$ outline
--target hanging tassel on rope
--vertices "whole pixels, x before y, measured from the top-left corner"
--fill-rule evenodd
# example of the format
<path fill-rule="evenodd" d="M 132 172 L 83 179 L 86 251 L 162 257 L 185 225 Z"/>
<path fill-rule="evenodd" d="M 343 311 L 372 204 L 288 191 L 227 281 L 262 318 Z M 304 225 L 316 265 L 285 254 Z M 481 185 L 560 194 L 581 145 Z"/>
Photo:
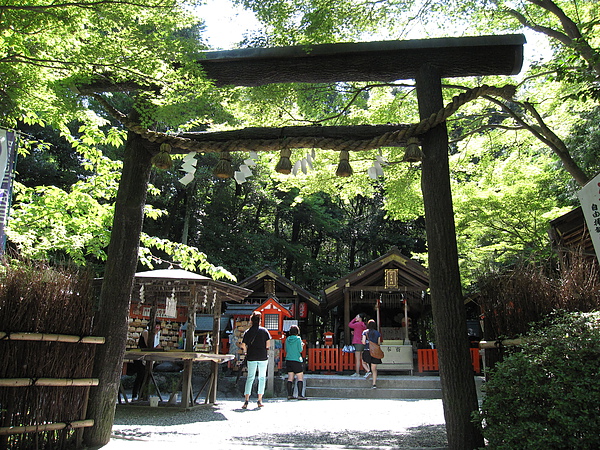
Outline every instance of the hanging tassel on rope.
<path fill-rule="evenodd" d="M 233 168 L 231 164 L 231 156 L 229 152 L 220 152 L 220 158 L 214 169 L 213 174 L 217 177 L 223 179 L 230 178 L 234 176 L 234 172 Z"/>
<path fill-rule="evenodd" d="M 276 172 L 287 175 L 291 173 L 292 169 L 292 165 L 290 159 L 291 153 L 291 149 L 282 149 L 280 153 L 280 158 L 275 168 Z"/>
<path fill-rule="evenodd" d="M 151 161 L 155 167 L 162 170 L 166 170 L 170 169 L 173 165 L 172 159 L 170 154 L 171 152 L 171 146 L 167 143 L 161 143 L 160 148 L 159 153 L 158 153 L 152 157 Z"/>

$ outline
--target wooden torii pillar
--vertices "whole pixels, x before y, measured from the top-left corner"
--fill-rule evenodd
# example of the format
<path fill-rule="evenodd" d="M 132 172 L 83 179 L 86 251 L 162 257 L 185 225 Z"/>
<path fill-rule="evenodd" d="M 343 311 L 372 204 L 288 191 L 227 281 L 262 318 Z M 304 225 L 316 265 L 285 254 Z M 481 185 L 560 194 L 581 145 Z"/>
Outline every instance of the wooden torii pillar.
<path fill-rule="evenodd" d="M 218 85 L 257 86 L 273 83 L 389 82 L 404 79 L 416 79 L 420 116 L 425 117 L 441 109 L 441 78 L 517 74 L 521 69 L 525 39 L 522 35 L 491 36 L 315 45 L 311 47 L 287 47 L 267 49 L 246 49 L 205 53 L 205 59 L 198 61 L 208 76 Z M 450 448 L 463 450 L 483 446 L 483 438 L 470 421 L 470 412 L 477 409 L 477 398 L 472 373 L 465 368 L 468 347 L 457 255 L 451 194 L 449 188 L 447 134 L 446 127 L 437 126 L 421 137 L 423 150 L 422 179 L 430 268 L 430 289 L 437 335 L 444 338 L 442 345 L 438 345 L 446 427 Z M 107 337 L 107 343 L 98 353 L 95 363 L 95 372 L 101 378 L 101 386 L 95 392 L 87 415 L 98 420 L 99 424 L 87 431 L 86 444 L 104 445 L 110 437 L 111 424 L 105 418 L 114 417 L 114 400 L 118 391 L 118 375 L 123 359 L 114 356 L 125 351 L 126 320 L 143 220 L 143 211 L 151 164 L 149 151 L 154 146 L 130 130 L 115 209 L 113 226 L 100 302 L 100 308 L 111 312 L 111 317 L 100 317 L 97 330 Z M 82 95 L 119 90 L 131 90 L 132 85 L 100 80 L 78 88 Z M 118 319 L 125 325 L 113 328 L 110 322 Z M 135 121 L 135 113 L 128 119 Z"/>

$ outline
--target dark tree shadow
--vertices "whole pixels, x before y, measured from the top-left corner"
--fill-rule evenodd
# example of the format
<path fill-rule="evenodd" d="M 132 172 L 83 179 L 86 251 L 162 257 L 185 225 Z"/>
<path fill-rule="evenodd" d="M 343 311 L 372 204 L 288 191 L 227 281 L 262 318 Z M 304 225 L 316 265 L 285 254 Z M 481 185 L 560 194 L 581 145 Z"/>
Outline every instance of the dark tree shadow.
<path fill-rule="evenodd" d="M 167 407 L 158 407 L 154 408 L 150 407 L 123 406 L 117 407 L 114 420 L 114 425 L 132 425 L 131 418 L 131 409 L 135 409 L 135 425 L 163 426 L 167 423 L 174 425 L 178 425 L 189 424 L 199 422 L 224 421 L 228 420 L 222 413 L 218 411 L 218 407 L 211 405 L 204 405 L 195 409 L 189 410 L 178 409 Z"/>
<path fill-rule="evenodd" d="M 250 444 L 259 444 L 267 446 L 285 445 L 300 448 L 321 448 L 325 445 L 333 445 L 350 448 L 378 446 L 400 449 L 436 449 L 440 450 L 448 448 L 445 425 L 428 425 L 409 428 L 405 432 L 387 431 L 368 431 L 360 432 L 349 430 L 341 430 L 337 432 L 311 432 L 303 433 L 296 431 L 289 433 L 283 433 L 263 434 L 241 438 L 234 438 L 235 441 L 244 441 Z"/>

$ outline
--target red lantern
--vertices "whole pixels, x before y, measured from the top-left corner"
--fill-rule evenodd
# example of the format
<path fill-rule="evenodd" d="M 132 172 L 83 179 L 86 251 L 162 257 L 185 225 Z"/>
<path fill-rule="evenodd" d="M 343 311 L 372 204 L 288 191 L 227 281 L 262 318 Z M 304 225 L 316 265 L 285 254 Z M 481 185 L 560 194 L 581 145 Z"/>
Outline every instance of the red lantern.
<path fill-rule="evenodd" d="M 307 318 L 308 312 L 307 306 L 306 302 L 300 302 L 299 307 L 299 314 L 300 318 Z"/>

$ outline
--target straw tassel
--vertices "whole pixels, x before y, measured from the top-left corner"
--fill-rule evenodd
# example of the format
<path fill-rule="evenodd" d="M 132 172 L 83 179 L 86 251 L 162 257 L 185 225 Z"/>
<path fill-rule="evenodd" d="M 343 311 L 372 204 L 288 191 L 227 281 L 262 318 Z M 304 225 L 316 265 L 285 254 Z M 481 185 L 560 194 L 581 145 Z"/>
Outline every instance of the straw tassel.
<path fill-rule="evenodd" d="M 290 159 L 291 153 L 291 149 L 282 149 L 280 153 L 280 159 L 277 164 L 275 168 L 276 172 L 283 174 L 290 174 L 292 170 L 292 165 Z"/>
<path fill-rule="evenodd" d="M 152 157 L 151 161 L 155 167 L 159 169 L 166 170 L 170 169 L 173 165 L 170 153 L 171 153 L 171 147 L 168 143 L 164 143 L 160 145 L 160 150 L 157 154 Z"/>
<path fill-rule="evenodd" d="M 214 175 L 219 178 L 225 179 L 233 177 L 234 173 L 233 168 L 231 164 L 231 156 L 229 152 L 220 152 L 220 158 L 213 171 Z"/>
<path fill-rule="evenodd" d="M 353 174 L 353 170 L 349 163 L 349 151 L 341 151 L 340 154 L 339 163 L 336 172 L 336 176 L 343 177 L 348 177 Z"/>

